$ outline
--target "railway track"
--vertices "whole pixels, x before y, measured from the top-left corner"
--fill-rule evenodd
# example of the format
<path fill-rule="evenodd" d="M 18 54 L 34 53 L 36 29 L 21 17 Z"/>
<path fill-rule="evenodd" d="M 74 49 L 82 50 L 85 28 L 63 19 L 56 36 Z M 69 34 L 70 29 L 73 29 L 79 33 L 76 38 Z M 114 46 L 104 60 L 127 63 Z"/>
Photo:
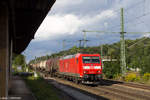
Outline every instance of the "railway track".
<path fill-rule="evenodd" d="M 90 99 L 93 100 L 109 100 L 107 99 L 114 100 L 150 100 L 150 87 L 145 85 L 132 83 L 127 83 L 111 80 L 102 80 L 101 84 L 97 86 L 86 85 L 80 84 L 76 84 L 71 81 L 66 80 L 58 78 L 45 77 L 47 81 L 52 80 L 56 82 L 61 85 L 66 85 L 64 86 L 69 87 L 74 90 L 78 91 L 87 95 L 94 98 L 95 99 Z M 78 98 L 77 100 L 83 100 Z"/>
<path fill-rule="evenodd" d="M 150 100 L 150 95 L 149 97 L 150 91 L 145 91 L 141 90 L 141 87 L 139 87 L 133 86 L 135 88 L 127 88 L 130 86 L 123 85 L 125 84 L 123 83 L 119 83 L 121 82 L 113 84 L 108 82 L 105 85 L 103 82 L 103 85 L 95 86 L 95 87 L 87 85 L 80 84 L 76 84 L 70 81 L 65 80 L 57 78 L 52 78 L 52 80 L 58 81 L 56 82 L 66 85 L 64 86 L 68 86 L 74 89 L 83 93 L 94 97 L 95 98 L 97 98 L 94 100 L 99 100 L 98 98 L 98 97 L 102 98 L 100 100 L 105 100 L 109 99 L 114 100 Z M 130 87 L 133 87 L 131 86 L 131 84 Z M 93 95 L 90 94 L 95 94 Z"/>
<path fill-rule="evenodd" d="M 118 85 L 130 87 L 132 88 L 139 89 L 146 91 L 150 91 L 150 86 L 137 83 L 126 82 L 122 82 L 113 80 L 109 80 L 103 79 L 101 85 L 117 85 L 120 86 Z"/>
<path fill-rule="evenodd" d="M 94 89 L 106 91 L 113 95 L 112 98 L 116 98 L 117 99 L 118 98 L 128 100 L 150 100 L 150 96 L 148 95 L 144 95 L 142 92 L 138 91 L 139 92 L 135 91 L 131 90 L 133 91 L 129 90 L 131 89 L 121 88 L 110 86 L 99 86 L 96 88 Z"/>

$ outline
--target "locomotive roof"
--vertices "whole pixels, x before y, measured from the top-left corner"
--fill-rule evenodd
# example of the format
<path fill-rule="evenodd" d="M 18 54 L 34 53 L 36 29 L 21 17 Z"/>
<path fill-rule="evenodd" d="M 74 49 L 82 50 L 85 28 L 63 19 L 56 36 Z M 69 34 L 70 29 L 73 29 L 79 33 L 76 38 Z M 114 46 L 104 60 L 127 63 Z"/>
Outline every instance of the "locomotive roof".
<path fill-rule="evenodd" d="M 73 58 L 77 55 L 75 54 L 73 55 L 68 55 L 64 57 L 59 58 L 61 59 L 66 59 Z"/>
<path fill-rule="evenodd" d="M 69 55 L 59 58 L 62 59 L 67 59 L 74 58 L 76 55 L 77 57 L 83 54 L 84 55 L 90 55 L 86 53 L 87 54 L 82 53 L 78 53 L 73 55 Z M 92 55 L 96 55 L 98 54 L 94 54 Z"/>

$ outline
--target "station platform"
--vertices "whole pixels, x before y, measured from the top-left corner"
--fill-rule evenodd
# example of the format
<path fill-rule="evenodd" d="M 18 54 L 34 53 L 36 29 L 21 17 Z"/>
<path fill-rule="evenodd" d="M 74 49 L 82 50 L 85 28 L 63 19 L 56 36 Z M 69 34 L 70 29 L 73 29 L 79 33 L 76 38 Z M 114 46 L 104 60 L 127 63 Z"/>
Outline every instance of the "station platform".
<path fill-rule="evenodd" d="M 11 82 L 9 92 L 9 100 L 36 100 L 36 99 L 32 93 L 26 85 L 22 78 L 19 76 L 12 76 L 11 80 L 10 84 Z"/>

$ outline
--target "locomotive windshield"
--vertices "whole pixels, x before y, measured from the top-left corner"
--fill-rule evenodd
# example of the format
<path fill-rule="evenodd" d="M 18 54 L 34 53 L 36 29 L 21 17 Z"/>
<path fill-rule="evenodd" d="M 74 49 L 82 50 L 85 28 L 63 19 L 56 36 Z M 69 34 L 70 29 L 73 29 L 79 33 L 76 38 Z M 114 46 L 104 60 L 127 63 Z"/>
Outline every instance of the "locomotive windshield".
<path fill-rule="evenodd" d="M 87 57 L 83 57 L 83 63 L 100 63 L 100 61 L 99 57 L 95 56 L 87 56 L 89 57 L 85 56 Z"/>

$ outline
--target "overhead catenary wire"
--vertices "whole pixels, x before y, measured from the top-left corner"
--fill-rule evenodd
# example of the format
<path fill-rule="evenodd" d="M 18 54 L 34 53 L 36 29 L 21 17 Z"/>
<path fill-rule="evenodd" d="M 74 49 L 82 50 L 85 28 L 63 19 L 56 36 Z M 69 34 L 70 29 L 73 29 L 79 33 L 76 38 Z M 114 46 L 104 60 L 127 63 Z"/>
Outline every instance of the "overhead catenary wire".
<path fill-rule="evenodd" d="M 143 0 L 141 0 L 140 2 L 135 3 L 135 4 L 130 6 L 131 7 L 125 8 L 126 11 L 125 13 L 127 13 L 130 10 L 137 7 L 139 5 L 143 4 Z M 114 26 L 108 27 L 110 29 L 120 28 L 120 24 L 114 25 Z M 118 13 L 119 12 L 120 13 L 120 9 L 115 9 L 116 10 L 110 9 L 109 9 L 114 11 L 114 13 Z M 107 17 L 111 17 L 111 16 L 106 16 L 105 18 L 107 18 Z M 126 23 L 129 23 L 131 20 Z M 138 16 L 138 17 L 141 17 L 141 16 Z M 117 14 L 116 14 L 117 15 Z M 119 14 L 118 14 L 119 15 Z M 113 19 L 114 20 L 114 19 Z"/>
<path fill-rule="evenodd" d="M 131 9 L 135 8 L 139 5 L 144 4 L 143 1 L 144 0 L 140 0 L 142 1 L 135 3 L 135 4 L 130 6 L 130 7 L 123 9 L 126 10 L 125 15 L 128 14 L 129 11 L 131 11 Z M 117 24 L 119 25 L 115 25 L 114 27 L 110 27 L 113 28 L 117 26 L 120 26 L 120 24 Z M 120 12 L 119 8 L 117 12 Z"/>
<path fill-rule="evenodd" d="M 144 14 L 139 16 L 135 17 L 133 21 L 133 19 L 129 20 L 126 22 L 124 23 L 126 24 L 131 23 L 137 20 L 150 14 L 150 12 L 148 12 Z"/>
<path fill-rule="evenodd" d="M 78 41 L 65 40 L 63 40 L 63 50 L 67 49 L 65 48 L 70 46 L 72 46 L 70 45 L 75 46 L 76 45 Z"/>
<path fill-rule="evenodd" d="M 131 23 L 137 20 L 150 14 L 150 12 L 146 12 L 145 10 L 145 6 L 142 7 L 144 7 L 144 11 L 143 12 L 145 13 L 139 16 L 133 17 L 133 19 L 127 20 L 126 19 L 125 25 L 129 23 Z M 144 3 L 143 1 L 143 0 L 139 2 L 138 2 L 133 5 L 129 6 L 131 7 L 125 8 L 126 12 L 125 11 L 125 16 L 127 16 L 129 11 L 133 11 L 131 10 L 135 8 L 138 6 L 146 3 L 146 0 L 144 0 Z M 120 24 L 116 25 L 113 26 L 108 28 L 111 29 L 120 28 L 120 26 L 119 28 Z"/>
<path fill-rule="evenodd" d="M 129 49 L 133 47 L 137 44 L 147 39 L 145 36 L 144 38 L 137 42 L 133 44 L 126 48 L 128 48 Z"/>
<path fill-rule="evenodd" d="M 126 28 L 129 28 L 130 27 L 131 29 L 134 24 L 134 28 L 138 25 L 142 25 L 143 23 L 146 24 L 146 22 L 142 20 L 138 20 L 137 22 L 132 23 L 128 23 L 126 24 Z"/>
<path fill-rule="evenodd" d="M 138 6 L 143 4 L 143 0 L 142 0 L 138 2 L 133 5 L 129 6 L 128 8 L 124 8 L 125 12 L 124 15 L 128 14 L 128 11 L 132 11 L 130 10 L 133 9 L 137 7 Z"/>
<path fill-rule="evenodd" d="M 143 1 L 143 11 L 142 12 L 144 13 L 140 15 L 132 18 L 133 18 L 128 20 L 125 23 L 126 26 L 131 23 L 132 24 L 133 22 L 135 22 L 135 21 L 139 21 L 139 19 L 144 18 L 144 17 L 147 17 L 148 15 L 150 15 L 150 12 L 149 11 L 148 12 L 146 12 L 146 0 Z M 144 21 L 141 22 L 144 23 Z M 137 9 L 136 9 L 137 10 Z M 129 15 L 128 16 L 129 16 Z M 131 16 L 131 15 L 130 15 Z M 131 18 L 131 17 L 130 18 Z M 139 24 L 139 23 L 138 24 Z"/>

